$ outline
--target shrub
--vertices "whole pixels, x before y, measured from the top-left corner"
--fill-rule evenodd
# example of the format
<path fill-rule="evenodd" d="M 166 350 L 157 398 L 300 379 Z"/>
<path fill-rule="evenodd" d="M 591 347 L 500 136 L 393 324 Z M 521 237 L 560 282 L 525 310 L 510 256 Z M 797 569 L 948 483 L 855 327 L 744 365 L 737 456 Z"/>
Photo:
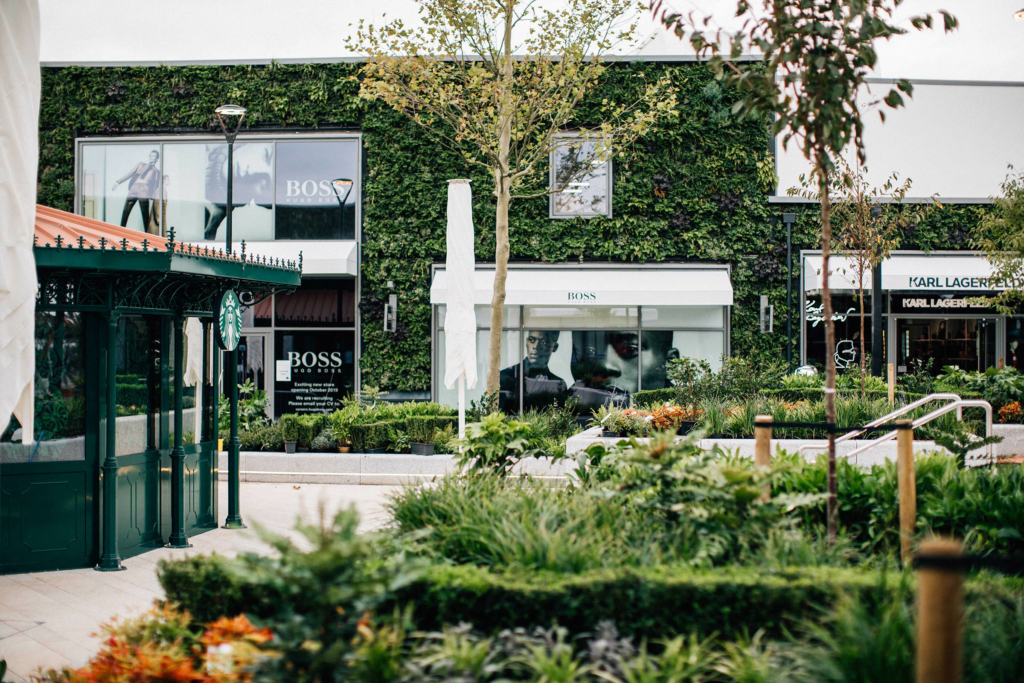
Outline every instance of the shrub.
<path fill-rule="evenodd" d="M 492 470 L 503 476 L 507 475 L 518 461 L 526 457 L 533 457 L 541 453 L 536 447 L 536 433 L 528 423 L 507 419 L 503 413 L 496 412 L 486 416 L 479 422 L 469 424 L 466 428 L 466 437 L 459 458 L 460 467 L 468 466 L 476 470 Z"/>
<path fill-rule="evenodd" d="M 280 424 L 270 424 L 268 425 L 258 425 L 246 430 L 239 430 L 239 438 L 241 445 L 241 450 L 248 451 L 257 451 L 280 452 L 284 450 L 284 436 Z"/>
<path fill-rule="evenodd" d="M 312 451 L 321 452 L 325 452 L 330 451 L 336 448 L 337 444 L 333 436 L 333 432 L 329 429 L 324 429 L 318 436 L 313 439 L 310 447 Z"/>
<path fill-rule="evenodd" d="M 1024 421 L 1024 412 L 1019 401 L 1012 401 L 999 409 L 998 415 L 1000 423 L 1013 423 L 1018 424 Z"/>
<path fill-rule="evenodd" d="M 279 421 L 282 431 L 283 437 L 285 441 L 298 441 L 298 415 L 292 414 L 284 414 Z"/>
<path fill-rule="evenodd" d="M 315 413 L 311 414 L 298 415 L 297 434 L 298 445 L 304 448 L 311 448 L 313 439 L 317 437 L 321 432 L 329 426 L 329 415 L 320 413 Z"/>
<path fill-rule="evenodd" d="M 339 445 L 346 445 L 351 443 L 351 428 L 359 419 L 361 415 L 361 410 L 358 404 L 349 404 L 342 409 L 336 411 L 330 415 L 329 419 L 334 438 Z"/>
<path fill-rule="evenodd" d="M 390 432 L 392 428 L 403 425 L 402 421 L 390 420 L 386 421 L 364 424 L 352 424 L 351 429 L 351 437 L 354 448 L 358 451 L 372 449 L 385 448 L 390 444 Z"/>
<path fill-rule="evenodd" d="M 435 432 L 438 430 L 443 430 L 447 426 L 457 426 L 457 417 L 449 416 L 427 415 L 415 415 L 408 417 L 405 421 L 405 431 L 412 442 L 421 443 L 431 443 Z"/>
<path fill-rule="evenodd" d="M 632 407 L 639 409 L 648 409 L 654 406 L 663 405 L 667 402 L 672 403 L 683 403 L 682 394 L 677 388 L 663 388 L 665 389 L 644 390 L 636 392 L 632 395 Z"/>

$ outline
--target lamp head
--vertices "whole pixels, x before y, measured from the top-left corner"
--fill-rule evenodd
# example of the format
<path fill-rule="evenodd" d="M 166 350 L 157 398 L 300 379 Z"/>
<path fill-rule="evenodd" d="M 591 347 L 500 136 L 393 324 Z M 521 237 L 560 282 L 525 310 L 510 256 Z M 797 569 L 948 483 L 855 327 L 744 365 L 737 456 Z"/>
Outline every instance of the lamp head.
<path fill-rule="evenodd" d="M 1012 15 L 1014 19 L 1020 20 L 1024 20 L 1024 9 L 1021 9 L 1017 11 Z"/>
<path fill-rule="evenodd" d="M 331 181 L 334 190 L 339 201 L 343 205 L 347 200 L 348 196 L 352 189 L 353 185 L 353 180 L 349 179 L 339 178 Z"/>
<path fill-rule="evenodd" d="M 242 106 L 231 104 L 226 104 L 218 107 L 215 111 L 216 114 L 223 116 L 244 116 L 246 113 L 246 109 Z"/>
<path fill-rule="evenodd" d="M 782 213 L 782 217 L 784 224 L 792 224 L 796 222 L 796 213 Z"/>

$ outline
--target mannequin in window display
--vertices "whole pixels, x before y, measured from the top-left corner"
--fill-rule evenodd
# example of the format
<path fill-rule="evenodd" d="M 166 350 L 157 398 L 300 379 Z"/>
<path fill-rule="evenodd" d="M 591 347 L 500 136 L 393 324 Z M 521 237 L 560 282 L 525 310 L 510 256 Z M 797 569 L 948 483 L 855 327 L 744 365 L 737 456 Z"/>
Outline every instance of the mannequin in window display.
<path fill-rule="evenodd" d="M 527 330 L 525 341 L 525 357 L 521 365 L 517 364 L 500 371 L 500 387 L 503 393 L 507 391 L 514 395 L 518 394 L 520 366 L 523 370 L 523 408 L 544 406 L 564 396 L 567 391 L 567 384 L 563 379 L 555 375 L 548 367 L 551 356 L 558 350 L 559 331 L 549 331 Z"/>
<path fill-rule="evenodd" d="M 235 166 L 232 193 L 233 209 L 252 203 L 267 210 L 272 210 L 273 198 L 273 188 L 271 171 L 272 157 L 271 148 L 261 145 L 249 145 L 237 143 L 233 152 Z M 206 221 L 204 229 L 204 239 L 213 240 L 217 238 L 217 231 L 227 214 L 227 144 L 210 145 L 205 176 L 205 196 L 209 204 L 206 208 Z"/>
<path fill-rule="evenodd" d="M 143 229 L 147 229 L 150 224 L 153 201 L 158 195 L 160 187 L 161 174 L 157 163 L 160 157 L 160 153 L 154 150 L 149 153 L 148 162 L 140 162 L 114 183 L 110 190 L 114 191 L 122 184 L 128 182 L 128 191 L 125 202 L 120 223 L 121 227 L 126 227 L 134 207 L 138 204 L 142 215 Z"/>

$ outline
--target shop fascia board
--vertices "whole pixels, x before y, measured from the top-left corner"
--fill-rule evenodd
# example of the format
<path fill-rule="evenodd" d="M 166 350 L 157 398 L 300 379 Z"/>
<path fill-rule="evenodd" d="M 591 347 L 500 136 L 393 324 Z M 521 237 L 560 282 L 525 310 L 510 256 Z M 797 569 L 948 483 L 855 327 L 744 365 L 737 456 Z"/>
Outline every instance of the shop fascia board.
<path fill-rule="evenodd" d="M 882 290 L 887 291 L 1003 291 L 1006 287 L 994 287 L 977 281 L 990 279 L 992 275 L 991 265 L 985 256 L 976 252 L 950 251 L 895 251 L 882 265 Z M 838 291 L 856 291 L 858 287 L 856 269 L 852 258 L 833 253 L 830 257 L 829 288 Z M 821 250 L 802 250 L 800 256 L 803 269 L 803 289 L 807 292 L 821 290 Z M 869 292 L 873 285 L 872 272 L 864 272 L 863 289 Z"/>
<path fill-rule="evenodd" d="M 142 252 L 132 251 L 43 247 L 36 246 L 34 252 L 37 267 L 97 270 L 115 272 L 161 272 L 230 279 L 245 283 L 257 283 L 297 287 L 302 279 L 299 271 L 253 263 L 176 253 L 172 255 L 162 251 Z"/>
<path fill-rule="evenodd" d="M 358 242 L 354 240 L 276 240 L 274 241 L 245 241 L 246 254 L 297 261 L 301 252 L 303 260 L 301 273 L 306 276 L 358 276 Z M 199 248 L 219 248 L 223 246 L 221 242 L 199 242 Z"/>

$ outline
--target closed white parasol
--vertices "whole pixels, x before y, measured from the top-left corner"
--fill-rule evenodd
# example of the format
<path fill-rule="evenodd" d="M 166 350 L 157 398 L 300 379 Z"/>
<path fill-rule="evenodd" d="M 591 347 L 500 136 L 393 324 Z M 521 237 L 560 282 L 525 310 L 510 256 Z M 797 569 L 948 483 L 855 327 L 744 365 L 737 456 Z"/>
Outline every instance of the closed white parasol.
<path fill-rule="evenodd" d="M 472 220 L 472 198 L 469 179 L 449 180 L 448 204 L 446 273 L 448 281 L 445 322 L 444 326 L 446 355 L 445 386 L 451 390 L 457 382 L 459 389 L 459 438 L 465 438 L 465 388 L 475 388 L 477 381 L 476 337 L 476 320 L 474 310 L 474 287 L 475 269 L 474 230 Z"/>
<path fill-rule="evenodd" d="M 41 85 L 39 60 L 40 24 L 37 0 L 3 0 L 0 4 L 0 432 L 6 425 L 12 412 L 22 424 L 22 443 L 32 443 L 34 425 L 33 384 L 35 363 L 34 320 L 37 283 L 33 252 L 33 240 L 36 205 L 36 183 L 38 164 L 38 122 Z"/>

